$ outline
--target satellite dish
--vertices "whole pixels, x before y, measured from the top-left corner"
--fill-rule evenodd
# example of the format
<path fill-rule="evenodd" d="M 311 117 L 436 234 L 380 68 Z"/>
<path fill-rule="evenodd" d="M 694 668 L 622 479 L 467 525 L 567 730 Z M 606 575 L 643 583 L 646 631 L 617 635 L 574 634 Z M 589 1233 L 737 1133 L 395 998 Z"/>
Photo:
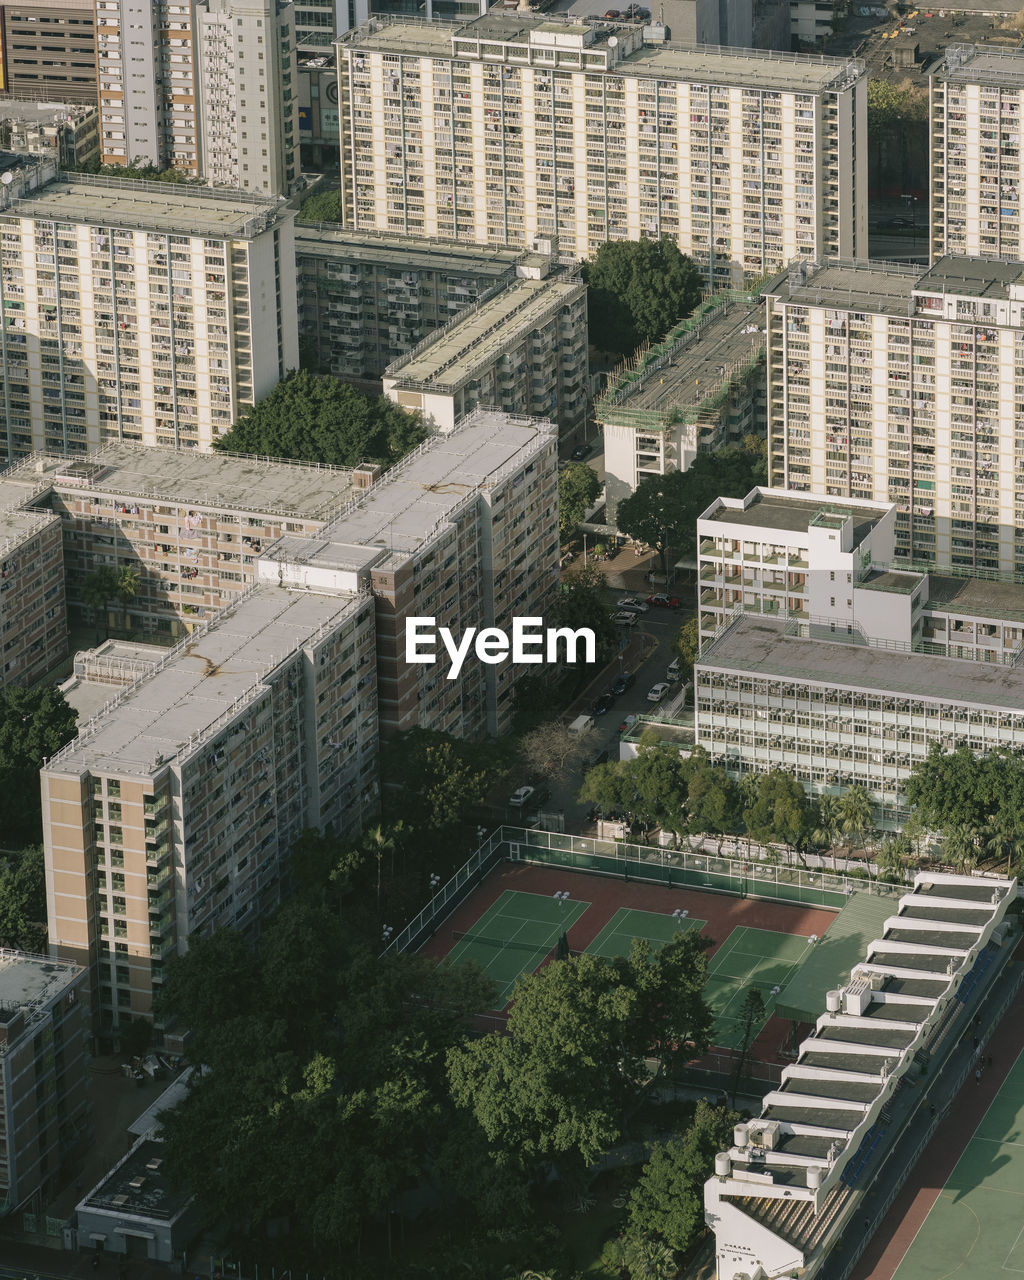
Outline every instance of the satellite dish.
<path fill-rule="evenodd" d="M 10 172 L 4 172 L 0 177 L 0 181 L 5 185 L 9 185 L 13 180 L 13 174 Z"/>
<path fill-rule="evenodd" d="M 607 44 L 611 48 L 615 48 L 618 43 L 618 38 L 613 35 L 608 38 Z"/>

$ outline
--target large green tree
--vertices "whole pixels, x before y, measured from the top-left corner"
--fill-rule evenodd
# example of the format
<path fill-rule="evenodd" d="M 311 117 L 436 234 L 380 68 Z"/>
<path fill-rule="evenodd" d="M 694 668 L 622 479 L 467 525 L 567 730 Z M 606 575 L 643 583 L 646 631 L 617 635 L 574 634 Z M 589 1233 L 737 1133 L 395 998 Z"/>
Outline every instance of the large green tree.
<path fill-rule="evenodd" d="M 760 461 L 756 454 L 740 448 L 727 448 L 714 453 L 700 452 L 687 471 L 676 471 L 648 477 L 639 484 L 634 492 L 619 502 L 616 512 L 617 527 L 636 540 L 648 544 L 658 552 L 662 573 L 667 574 L 667 554 L 670 547 L 679 555 L 692 555 L 696 549 L 696 520 L 717 496 L 741 497 L 760 481 Z"/>
<path fill-rule="evenodd" d="M 11 687 L 0 692 L 0 842 L 9 849 L 16 850 L 29 845 L 42 843 L 42 816 L 39 772 L 45 760 L 58 752 L 76 734 L 77 714 L 58 689 L 48 687 L 31 690 Z"/>
<path fill-rule="evenodd" d="M 692 680 L 694 666 L 700 653 L 700 634 L 699 619 L 695 616 L 683 623 L 673 642 L 673 650 L 680 660 L 680 678 L 684 684 Z"/>
<path fill-rule="evenodd" d="M 602 245 L 593 259 L 583 264 L 583 276 L 588 286 L 588 307 L 590 340 L 599 350 L 618 355 L 630 354 L 642 343 L 659 339 L 676 323 L 690 313 L 699 302 L 705 287 L 701 274 L 691 259 L 683 255 L 672 240 L 665 238 L 659 240 L 611 241 Z"/>
<path fill-rule="evenodd" d="M 811 836 L 817 815 L 815 807 L 808 799 L 802 783 L 788 771 L 773 768 L 770 772 L 754 775 L 755 781 L 752 800 L 744 810 L 743 817 L 748 834 L 762 843 L 778 842 L 793 846 L 800 846 Z"/>
<path fill-rule="evenodd" d="M 30 846 L 17 852 L 0 855 L 0 946 L 40 953 L 45 949 L 47 935 L 46 914 L 44 857 L 42 847 Z"/>
<path fill-rule="evenodd" d="M 583 462 L 569 461 L 560 467 L 558 479 L 559 513 L 559 531 L 563 542 L 570 538 L 600 494 L 602 488 L 600 479 L 592 468 Z"/>
<path fill-rule="evenodd" d="M 418 416 L 407 412 L 384 397 L 372 398 L 332 376 L 299 369 L 288 374 L 271 392 L 243 415 L 228 433 L 214 441 L 217 449 L 348 467 L 362 463 L 393 464 L 428 435 Z"/>
<path fill-rule="evenodd" d="M 317 223 L 321 222 L 340 223 L 342 215 L 341 204 L 341 194 L 340 189 L 322 191 L 308 198 L 303 204 L 298 216 L 298 222 Z"/>
<path fill-rule="evenodd" d="M 571 571 L 562 577 L 557 594 L 546 612 L 545 619 L 546 625 L 576 629 L 588 627 L 595 632 L 598 665 L 603 664 L 614 654 L 617 645 L 613 611 L 608 603 L 606 595 L 607 582 L 601 572 L 592 566 Z"/>

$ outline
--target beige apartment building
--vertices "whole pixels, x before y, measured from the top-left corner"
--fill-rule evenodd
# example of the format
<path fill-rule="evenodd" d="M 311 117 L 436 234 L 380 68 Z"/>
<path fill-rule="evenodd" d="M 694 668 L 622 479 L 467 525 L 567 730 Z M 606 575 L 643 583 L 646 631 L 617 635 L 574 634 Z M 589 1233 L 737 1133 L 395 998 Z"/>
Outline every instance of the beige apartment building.
<path fill-rule="evenodd" d="M 30 685 L 44 677 L 67 648 L 68 636 L 61 524 L 54 512 L 21 508 L 19 488 L 0 481 L 0 610 L 0 688 L 9 684 Z"/>
<path fill-rule="evenodd" d="M 333 224 L 304 225 L 300 222 L 294 227 L 298 278 L 300 340 L 314 352 L 319 367 L 342 377 L 380 378 L 386 367 L 467 308 L 516 280 L 515 269 L 523 254 L 518 250 L 369 231 L 350 231 Z"/>
<path fill-rule="evenodd" d="M 797 258 L 866 253 L 866 75 L 857 61 L 667 43 L 640 25 L 494 11 L 459 25 L 378 16 L 338 41 L 343 220 L 348 227 L 526 247 L 536 236 L 557 238 L 560 251 L 579 258 L 591 256 L 607 240 L 669 237 L 691 256 L 715 287 L 760 277 Z"/>
<path fill-rule="evenodd" d="M 579 441 L 586 427 L 588 402 L 588 339 L 586 286 L 573 270 L 550 272 L 550 256 L 537 254 L 533 265 L 520 265 L 518 278 L 505 289 L 457 315 L 447 325 L 424 338 L 409 354 L 399 358 L 384 371 L 383 393 L 402 407 L 419 413 L 436 430 L 449 431 L 463 415 L 482 405 L 510 413 L 550 418 L 559 424 L 562 444 Z"/>
<path fill-rule="evenodd" d="M 9 204 L 0 215 L 0 389 L 6 426 L 5 452 L 12 459 L 34 451 L 78 455 L 111 440 L 205 449 L 298 362 L 293 225 L 294 213 L 279 202 L 244 193 L 63 174 Z"/>
<path fill-rule="evenodd" d="M 88 1008 L 85 971 L 78 965 L 14 950 L 0 949 L 0 1212 L 6 1215 L 21 1209 L 39 1211 L 67 1160 L 91 1135 L 92 1110 L 88 1086 Z"/>
<path fill-rule="evenodd" d="M 770 479 L 773 486 L 859 500 L 893 502 L 897 508 L 896 556 L 926 566 L 978 573 L 1024 571 L 1024 504 L 1019 502 L 1015 477 L 1024 447 L 1024 266 L 1003 260 L 947 256 L 926 270 L 887 263 L 810 263 L 779 277 L 767 287 Z"/>
<path fill-rule="evenodd" d="M 0 8 L 0 64 L 3 68 L 2 87 L 5 92 L 34 103 L 86 103 L 95 107 L 97 100 L 97 55 L 93 0 L 63 0 L 55 4 L 48 0 L 16 0 Z"/>
<path fill-rule="evenodd" d="M 1022 173 L 1021 142 L 1024 114 L 1024 54 L 1017 50 L 983 46 L 950 45 L 937 69 L 929 76 L 931 145 L 930 160 L 932 262 L 946 254 L 987 256 L 1017 259 L 1022 257 L 1021 200 Z"/>

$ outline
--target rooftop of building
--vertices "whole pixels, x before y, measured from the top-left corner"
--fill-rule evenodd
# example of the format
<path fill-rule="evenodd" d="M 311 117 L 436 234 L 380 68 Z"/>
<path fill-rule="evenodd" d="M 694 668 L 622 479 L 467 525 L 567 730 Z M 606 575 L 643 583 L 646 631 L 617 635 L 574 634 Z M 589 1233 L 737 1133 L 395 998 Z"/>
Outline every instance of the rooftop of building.
<path fill-rule="evenodd" d="M 977 256 L 946 255 L 927 269 L 877 260 L 847 260 L 831 259 L 796 265 L 779 274 L 765 288 L 764 293 L 786 304 L 856 310 L 909 317 L 916 313 L 915 295 L 927 293 L 1007 300 L 1011 285 L 1018 284 L 1024 276 L 1024 264 L 1007 259 Z"/>
<path fill-rule="evenodd" d="M 175 1219 L 188 1205 L 192 1195 L 176 1189 L 170 1184 L 163 1171 L 165 1150 L 162 1142 L 144 1137 L 136 1143 L 127 1154 L 78 1205 L 78 1211 L 99 1210 L 115 1213 L 119 1218 L 140 1218 L 166 1222 Z"/>
<path fill-rule="evenodd" d="M 947 610 L 981 617 L 1014 618 L 1024 621 L 1024 584 L 979 578 L 967 578 L 929 574 L 928 607 L 933 610 Z"/>
<path fill-rule="evenodd" d="M 841 521 L 852 516 L 854 523 L 854 541 L 857 545 L 886 514 L 886 508 L 849 503 L 824 497 L 812 497 L 806 498 L 760 489 L 746 499 L 748 503 L 743 509 L 723 505 L 704 518 L 715 522 L 762 528 L 782 532 L 806 532 L 814 521 L 834 518 Z"/>
<path fill-rule="evenodd" d="M 585 294 L 585 287 L 579 278 L 559 274 L 540 279 L 519 278 L 507 288 L 459 314 L 444 327 L 430 335 L 408 354 L 397 359 L 385 370 L 384 377 L 400 387 L 411 387 L 440 393 L 455 391 L 495 364 L 508 349 L 540 324 L 547 323 L 557 310 Z"/>
<path fill-rule="evenodd" d="M 904 594 L 911 594 L 924 578 L 922 573 L 872 568 L 855 584 L 857 588 Z"/>
<path fill-rule="evenodd" d="M 0 99 L 0 119 L 54 124 L 63 122 L 54 118 L 71 116 L 72 123 L 79 124 L 88 117 L 98 115 L 98 109 L 95 103 L 76 102 L 72 103 L 23 100 L 9 97 Z"/>
<path fill-rule="evenodd" d="M 0 1015 L 20 1011 L 25 1015 L 25 1028 L 29 1028 L 43 1016 L 50 1007 L 83 974 L 83 969 L 76 964 L 0 947 Z"/>
<path fill-rule="evenodd" d="M 558 430 L 548 421 L 514 416 L 491 410 L 479 410 L 461 420 L 453 432 L 432 437 L 398 464 L 317 537 L 283 539 L 270 549 L 269 559 L 295 559 L 334 568 L 357 569 L 386 558 L 401 560 L 428 542 L 468 497 L 521 467 L 541 445 L 555 442 Z"/>
<path fill-rule="evenodd" d="M 665 412 L 675 408 L 698 408 L 725 382 L 729 382 L 765 351 L 764 306 L 752 299 L 724 302 L 709 313 L 705 321 L 682 336 L 670 352 L 641 369 L 639 378 L 615 387 L 602 406 L 602 419 L 614 423 L 616 408 Z"/>
<path fill-rule="evenodd" d="M 295 226 L 296 256 L 377 264 L 394 269 L 400 274 L 410 271 L 427 271 L 464 272 L 469 275 L 492 275 L 497 278 L 512 270 L 522 256 L 522 250 L 428 237 L 403 236 L 388 232 L 350 230 L 334 224 L 304 224 L 298 221 Z"/>
<path fill-rule="evenodd" d="M 945 58 L 933 69 L 932 74 L 938 79 L 958 83 L 969 83 L 1013 89 L 1024 88 L 1024 53 L 1014 48 L 1005 49 L 967 44 L 958 44 L 947 47 Z"/>
<path fill-rule="evenodd" d="M 610 74 L 647 75 L 668 79 L 815 94 L 862 75 L 863 65 L 850 59 L 703 45 L 692 45 L 670 41 L 646 44 L 610 67 Z M 587 51 L 609 50 L 607 40 L 629 24 L 567 15 L 534 15 L 494 10 L 464 22 L 441 23 L 423 18 L 375 16 L 362 26 L 339 37 L 339 47 L 442 58 L 452 56 L 452 39 L 527 45 L 531 34 L 538 31 L 593 36 L 585 46 Z"/>
<path fill-rule="evenodd" d="M 110 442 L 81 460 L 33 455 L 0 474 L 0 504 L 20 486 L 26 501 L 30 492 L 51 485 L 63 492 L 82 490 L 115 498 L 157 500 L 216 510 L 227 509 L 328 520 L 352 494 L 352 471 L 323 465 L 277 461 L 238 454 L 135 445 L 125 442 Z"/>
<path fill-rule="evenodd" d="M 1024 263 L 992 257 L 972 257 L 957 255 L 948 255 L 939 259 L 921 275 L 916 286 L 916 291 L 964 296 L 1006 299 L 1009 295 L 1009 286 L 1019 283 L 1024 273 Z M 1024 67 L 1024 56 L 1019 60 Z"/>
<path fill-rule="evenodd" d="M 934 702 L 974 705 L 995 710 L 1024 711 L 1024 671 L 1005 665 L 895 651 L 861 645 L 787 635 L 785 622 L 753 615 L 740 616 L 700 657 L 698 667 L 804 682 L 817 682 L 828 686 L 871 693 L 923 699 Z"/>
<path fill-rule="evenodd" d="M 344 594 L 324 595 L 260 584 L 215 617 L 205 629 L 198 630 L 167 653 L 165 663 L 122 691 L 111 687 L 111 702 L 79 730 L 78 736 L 46 766 L 62 774 L 77 774 L 89 770 L 96 774 L 149 776 L 168 762 L 189 754 L 211 732 L 240 710 L 288 655 L 316 638 L 323 631 L 362 606 L 362 598 Z"/>
<path fill-rule="evenodd" d="M 99 175 L 62 173 L 12 202 L 2 216 L 33 218 L 185 236 L 200 236 L 213 239 L 252 238 L 294 213 L 281 201 L 239 190 L 158 182 L 128 180 Z"/>

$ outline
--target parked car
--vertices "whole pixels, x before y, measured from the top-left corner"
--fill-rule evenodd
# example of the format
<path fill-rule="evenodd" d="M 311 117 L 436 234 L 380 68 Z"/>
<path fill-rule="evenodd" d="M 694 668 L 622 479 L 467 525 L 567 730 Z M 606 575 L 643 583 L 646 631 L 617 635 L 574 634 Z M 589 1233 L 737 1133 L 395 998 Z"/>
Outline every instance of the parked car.
<path fill-rule="evenodd" d="M 613 620 L 616 625 L 626 627 L 635 627 L 639 620 L 638 614 L 634 612 L 624 611 L 615 614 Z"/>
<path fill-rule="evenodd" d="M 611 706 L 614 700 L 614 694 L 607 692 L 600 695 L 593 704 L 592 713 L 595 716 L 601 716 L 607 713 Z"/>
<path fill-rule="evenodd" d="M 611 693 L 615 696 L 619 696 L 629 690 L 635 684 L 636 678 L 635 673 L 627 672 L 619 675 L 614 681 L 611 687 Z"/>
<path fill-rule="evenodd" d="M 680 599 L 676 596 L 670 596 L 663 593 L 659 593 L 648 596 L 646 603 L 652 606 L 666 608 L 676 608 L 680 607 Z"/>
<path fill-rule="evenodd" d="M 666 674 L 666 680 L 670 683 L 674 683 L 678 681 L 680 677 L 681 660 L 677 656 L 668 666 Z"/>
<path fill-rule="evenodd" d="M 523 810 L 530 806 L 534 806 L 544 803 L 549 797 L 549 790 L 542 786 L 522 786 L 509 798 L 508 805 L 509 809 Z"/>
<path fill-rule="evenodd" d="M 588 457 L 590 450 L 590 446 L 586 445 L 581 445 L 572 451 L 571 456 L 571 460 L 580 461 Z"/>
<path fill-rule="evenodd" d="M 651 703 L 658 703 L 669 690 L 670 686 L 667 682 L 659 682 L 650 689 L 647 695 L 647 701 Z"/>
<path fill-rule="evenodd" d="M 646 613 L 649 606 L 643 601 L 635 597 L 625 597 L 617 601 L 617 608 L 620 610 L 627 610 L 639 613 Z"/>
<path fill-rule="evenodd" d="M 620 735 L 627 733 L 634 723 L 637 721 L 638 717 L 636 714 L 628 714 L 620 724 L 618 728 Z"/>

